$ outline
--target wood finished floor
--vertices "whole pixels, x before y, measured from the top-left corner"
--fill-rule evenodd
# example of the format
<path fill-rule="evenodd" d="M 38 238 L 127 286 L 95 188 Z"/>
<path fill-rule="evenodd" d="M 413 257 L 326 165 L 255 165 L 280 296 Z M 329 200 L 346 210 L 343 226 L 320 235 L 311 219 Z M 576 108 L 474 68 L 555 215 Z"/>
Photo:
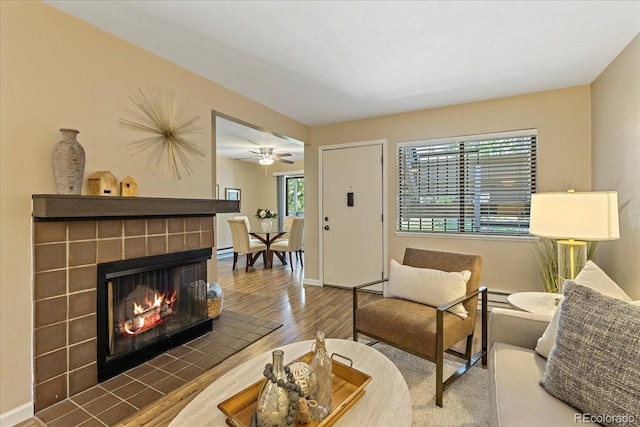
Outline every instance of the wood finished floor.
<path fill-rule="evenodd" d="M 280 328 L 232 356 L 174 392 L 163 397 L 148 407 L 138 411 L 116 425 L 121 426 L 166 426 L 197 394 L 222 375 L 256 355 L 283 345 L 302 340 L 313 339 L 317 330 L 324 330 L 327 337 L 351 339 L 352 335 L 352 303 L 351 290 L 327 287 L 303 285 L 303 268 L 294 260 L 293 270 L 289 265 L 283 266 L 278 261 L 274 262 L 274 268 L 266 270 L 257 262 L 257 268 L 250 268 L 248 273 L 244 273 L 244 263 L 240 262 L 235 271 L 231 271 L 232 257 L 218 259 L 218 281 L 224 292 L 224 304 L 223 308 L 284 324 Z M 373 294 L 361 294 L 360 301 L 366 302 L 380 297 Z M 38 421 L 21 423 L 20 427 L 43 426 Z M 479 322 L 477 322 L 476 337 L 479 337 Z"/>

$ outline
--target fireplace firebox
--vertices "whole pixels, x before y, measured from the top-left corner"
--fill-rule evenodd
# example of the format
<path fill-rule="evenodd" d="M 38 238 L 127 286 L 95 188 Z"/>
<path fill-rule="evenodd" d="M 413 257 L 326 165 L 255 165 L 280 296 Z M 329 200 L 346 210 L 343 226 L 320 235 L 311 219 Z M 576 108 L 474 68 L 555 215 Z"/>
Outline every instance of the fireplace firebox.
<path fill-rule="evenodd" d="M 211 258 L 211 248 L 97 264 L 97 365 L 98 381 L 101 382 L 140 364 L 161 353 L 211 331 L 213 322 L 208 316 L 206 295 L 207 289 L 207 260 Z"/>

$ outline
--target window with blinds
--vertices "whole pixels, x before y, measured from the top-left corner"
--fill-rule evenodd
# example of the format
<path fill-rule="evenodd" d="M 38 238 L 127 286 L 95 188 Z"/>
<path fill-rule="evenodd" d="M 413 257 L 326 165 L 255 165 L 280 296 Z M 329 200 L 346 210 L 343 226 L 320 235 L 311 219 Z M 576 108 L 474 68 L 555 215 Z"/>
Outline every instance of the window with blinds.
<path fill-rule="evenodd" d="M 476 234 L 517 236 L 529 234 L 530 201 L 536 185 L 536 149 L 537 131 L 529 130 L 422 141 L 405 142 L 397 145 L 398 177 L 397 231 L 406 232 L 449 233 L 471 233 Z"/>

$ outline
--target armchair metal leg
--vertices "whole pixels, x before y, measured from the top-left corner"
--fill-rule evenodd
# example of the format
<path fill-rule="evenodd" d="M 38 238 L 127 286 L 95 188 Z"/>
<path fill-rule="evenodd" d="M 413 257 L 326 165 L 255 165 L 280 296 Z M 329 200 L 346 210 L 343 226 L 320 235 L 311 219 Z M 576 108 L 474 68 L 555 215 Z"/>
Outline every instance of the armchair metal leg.
<path fill-rule="evenodd" d="M 453 374 L 443 381 L 443 367 L 444 359 L 443 336 L 443 312 L 439 308 L 436 314 L 436 381 L 436 406 L 443 407 L 443 392 L 449 388 L 452 384 L 481 359 L 483 367 L 487 364 L 487 330 L 488 326 L 487 317 L 487 287 L 481 287 L 477 292 L 481 294 L 482 330 L 482 349 L 472 355 L 473 334 L 467 338 L 466 349 L 464 355 L 454 351 L 449 351 L 459 357 L 464 357 L 467 361 L 455 371 Z"/>
<path fill-rule="evenodd" d="M 356 326 L 356 311 L 358 307 L 358 298 L 357 289 L 353 287 L 352 292 L 352 322 L 353 340 L 357 342 L 358 340 L 358 332 Z"/>
<path fill-rule="evenodd" d="M 481 292 L 482 296 L 482 355 L 482 362 L 483 367 L 487 367 L 488 342 L 488 297 L 486 287 L 484 291 L 485 292 Z"/>
<path fill-rule="evenodd" d="M 438 310 L 436 314 L 436 390 L 436 405 L 443 408 L 443 395 L 444 391 L 443 374 L 444 355 L 443 340 L 443 311 Z"/>

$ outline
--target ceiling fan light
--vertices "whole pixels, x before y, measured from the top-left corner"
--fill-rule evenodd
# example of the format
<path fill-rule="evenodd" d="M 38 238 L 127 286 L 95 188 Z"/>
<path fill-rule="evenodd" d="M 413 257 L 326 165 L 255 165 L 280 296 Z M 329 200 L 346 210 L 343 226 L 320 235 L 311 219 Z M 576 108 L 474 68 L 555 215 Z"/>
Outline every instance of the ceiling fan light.
<path fill-rule="evenodd" d="M 259 163 L 262 165 L 266 165 L 264 166 L 270 165 L 274 163 L 274 159 L 273 159 L 269 157 L 264 157 L 259 160 Z"/>

